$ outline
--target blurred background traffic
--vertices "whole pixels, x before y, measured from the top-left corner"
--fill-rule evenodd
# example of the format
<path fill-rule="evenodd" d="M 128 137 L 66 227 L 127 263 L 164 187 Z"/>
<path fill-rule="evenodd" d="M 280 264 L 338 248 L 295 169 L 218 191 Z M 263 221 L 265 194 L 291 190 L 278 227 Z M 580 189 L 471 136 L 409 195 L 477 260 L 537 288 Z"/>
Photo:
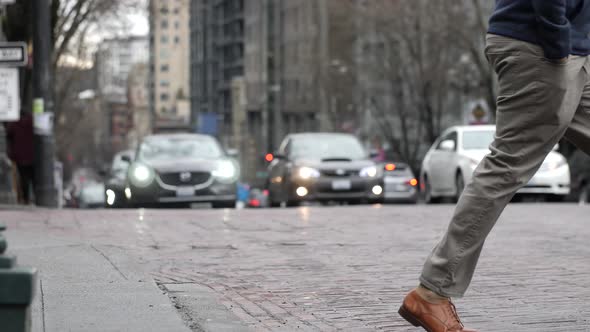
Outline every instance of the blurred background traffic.
<path fill-rule="evenodd" d="M 440 1 L 436 0 L 229 0 L 63 0 L 41 1 L 46 7 L 34 7 L 40 1 L 8 0 L 0 2 L 2 22 L 0 46 L 22 46 L 24 61 L 17 66 L 0 65 L 0 109 L 0 115 L 0 202 L 83 208 L 182 207 L 253 208 L 296 206 L 304 204 L 403 204 L 455 202 L 493 139 L 496 81 L 483 53 L 487 21 L 494 2 L 481 0 Z M 532 181 L 520 191 L 514 200 L 589 202 L 590 192 L 590 159 L 564 140 L 554 149 Z M 45 99 L 38 99 L 37 75 L 33 63 L 47 63 Z M 44 32 L 34 24 L 39 11 L 46 11 L 50 28 Z M 48 42 L 46 53 L 33 46 L 34 39 Z M 10 94 L 9 86 L 18 86 L 17 92 Z"/>

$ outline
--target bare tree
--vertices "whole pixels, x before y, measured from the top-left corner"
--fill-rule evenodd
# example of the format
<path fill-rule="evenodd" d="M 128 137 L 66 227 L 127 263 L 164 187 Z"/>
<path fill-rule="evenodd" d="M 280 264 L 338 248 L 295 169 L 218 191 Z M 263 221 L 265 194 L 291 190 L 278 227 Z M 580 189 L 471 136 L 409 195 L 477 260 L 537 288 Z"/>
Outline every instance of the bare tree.
<path fill-rule="evenodd" d="M 483 97 L 489 101 L 495 99 L 492 73 L 483 54 L 484 37 L 487 30 L 487 13 L 489 9 L 481 0 L 461 0 L 454 2 L 439 0 L 417 0 L 410 2 L 399 0 L 373 0 L 365 5 L 360 12 L 359 46 L 363 48 L 359 70 L 359 88 L 376 126 L 398 156 L 417 170 L 424 151 L 440 134 L 446 125 L 462 120 L 462 100 Z"/>

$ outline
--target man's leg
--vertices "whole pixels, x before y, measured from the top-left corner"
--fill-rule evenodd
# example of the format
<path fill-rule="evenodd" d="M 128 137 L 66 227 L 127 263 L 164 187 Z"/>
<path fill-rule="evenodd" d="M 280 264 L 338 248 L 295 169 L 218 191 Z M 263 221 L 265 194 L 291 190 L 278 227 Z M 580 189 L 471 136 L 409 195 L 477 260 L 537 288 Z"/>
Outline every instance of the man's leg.
<path fill-rule="evenodd" d="M 444 297 L 462 297 L 471 281 L 478 259 L 486 238 L 504 209 L 518 189 L 527 184 L 539 168 L 547 155 L 563 136 L 574 116 L 587 80 L 587 75 L 583 68 L 585 58 L 574 57 L 565 65 L 551 63 L 544 59 L 541 47 L 499 36 L 489 36 L 487 54 L 499 78 L 499 95 L 497 107 L 497 127 L 496 138 L 490 148 L 491 152 L 476 169 L 472 180 L 467 186 L 458 204 L 453 218 L 446 234 L 427 260 L 420 281 L 425 287 Z"/>
<path fill-rule="evenodd" d="M 26 205 L 30 204 L 31 198 L 31 189 L 33 174 L 33 166 L 23 165 L 18 165 L 18 169 L 20 181 L 21 190 L 23 199 L 23 203 Z"/>
<path fill-rule="evenodd" d="M 590 83 L 585 86 L 580 105 L 576 112 L 575 116 L 565 134 L 565 137 L 572 143 L 587 154 L 590 155 Z M 587 59 L 587 68 L 590 68 L 590 61 Z"/>

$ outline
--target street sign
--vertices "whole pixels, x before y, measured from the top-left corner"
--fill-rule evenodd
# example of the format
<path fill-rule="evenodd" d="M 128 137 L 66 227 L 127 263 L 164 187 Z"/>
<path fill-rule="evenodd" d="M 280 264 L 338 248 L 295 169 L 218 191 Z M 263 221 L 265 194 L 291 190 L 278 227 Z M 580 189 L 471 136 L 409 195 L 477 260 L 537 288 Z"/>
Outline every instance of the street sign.
<path fill-rule="evenodd" d="M 5 121 L 18 121 L 20 117 L 20 100 L 19 81 L 18 68 L 4 68 L 0 67 L 0 122 Z"/>
<path fill-rule="evenodd" d="M 25 66 L 28 60 L 27 47 L 26 43 L 22 42 L 0 42 L 0 66 Z"/>

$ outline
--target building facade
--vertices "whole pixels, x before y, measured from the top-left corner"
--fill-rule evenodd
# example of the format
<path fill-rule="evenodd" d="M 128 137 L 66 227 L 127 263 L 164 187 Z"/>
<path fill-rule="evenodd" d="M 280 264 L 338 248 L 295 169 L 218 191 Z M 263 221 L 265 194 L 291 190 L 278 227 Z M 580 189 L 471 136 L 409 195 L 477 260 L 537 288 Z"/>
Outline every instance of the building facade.
<path fill-rule="evenodd" d="M 150 39 L 150 95 L 152 111 L 154 115 L 154 131 L 163 131 L 189 130 L 190 118 L 190 66 L 189 62 L 190 50 L 190 38 L 189 29 L 190 5 L 192 1 L 188 0 L 151 0 L 149 7 Z"/>
<path fill-rule="evenodd" d="M 352 37 L 355 21 L 340 0 L 194 0 L 191 9 L 191 93 L 193 122 L 199 131 L 216 134 L 225 144 L 240 149 L 243 172 L 247 180 L 252 180 L 259 171 L 265 168 L 264 155 L 277 149 L 284 135 L 295 132 L 346 129 L 346 120 L 356 120 L 343 115 L 343 109 L 349 109 L 353 113 L 352 92 L 352 78 L 354 71 Z M 212 115 L 217 120 L 215 129 L 208 128 L 204 125 Z M 234 101 L 243 99 L 243 105 L 236 105 Z"/>
<path fill-rule="evenodd" d="M 133 37 L 109 39 L 103 41 L 96 52 L 94 68 L 96 74 L 97 88 L 96 101 L 105 117 L 102 122 L 105 127 L 101 140 L 108 143 L 109 147 L 107 157 L 111 156 L 119 151 L 129 147 L 128 136 L 129 131 L 133 126 L 133 115 L 129 107 L 128 90 L 128 79 L 135 66 L 149 63 L 149 41 L 147 37 L 139 36 Z"/>
<path fill-rule="evenodd" d="M 147 37 L 130 37 L 126 38 L 108 39 L 101 42 L 95 58 L 95 65 L 97 69 L 97 75 L 99 94 L 103 96 L 110 102 L 126 104 L 127 100 L 127 79 L 134 65 L 141 63 L 147 63 L 149 59 L 149 46 Z"/>
<path fill-rule="evenodd" d="M 232 80 L 237 77 L 244 76 L 244 9 L 249 0 L 193 0 L 191 4 L 191 19 L 190 24 L 192 41 L 191 46 L 191 99 L 193 124 L 197 127 L 198 131 L 216 135 L 227 145 L 231 144 L 232 120 Z"/>
<path fill-rule="evenodd" d="M 139 64 L 134 66 L 128 78 L 128 106 L 131 116 L 131 128 L 127 135 L 127 138 L 129 147 L 133 147 L 137 146 L 141 139 L 152 132 L 152 114 L 149 108 L 149 68 L 148 64 Z"/>

